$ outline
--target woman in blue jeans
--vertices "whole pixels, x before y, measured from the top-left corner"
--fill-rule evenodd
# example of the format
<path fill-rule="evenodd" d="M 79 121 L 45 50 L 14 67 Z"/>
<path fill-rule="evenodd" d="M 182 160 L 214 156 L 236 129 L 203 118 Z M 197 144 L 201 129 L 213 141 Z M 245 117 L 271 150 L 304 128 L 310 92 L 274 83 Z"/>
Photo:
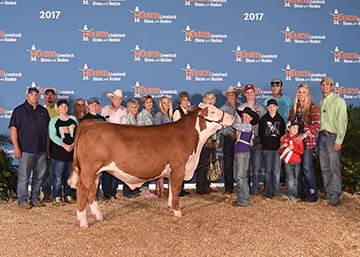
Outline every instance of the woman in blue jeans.
<path fill-rule="evenodd" d="M 49 125 L 50 151 L 51 178 L 53 189 L 53 204 L 61 204 L 64 200 L 68 203 L 72 202 L 73 189 L 70 188 L 68 184 L 64 182 L 64 195 L 62 189 L 63 179 L 67 182 L 68 177 L 69 178 L 73 160 L 74 138 L 76 129 L 78 122 L 74 116 L 68 115 L 69 105 L 66 100 L 59 100 L 57 103 L 58 115 L 50 120 Z"/>
<path fill-rule="evenodd" d="M 298 142 L 303 141 L 304 145 L 304 153 L 302 157 L 301 170 L 298 182 L 298 196 L 304 201 L 315 202 L 318 198 L 318 192 L 313 164 L 313 155 L 316 143 L 316 135 L 320 126 L 320 118 L 317 106 L 313 103 L 310 89 L 307 84 L 301 84 L 297 89 L 293 107 L 290 112 L 289 116 L 289 120 L 296 120 L 299 124 L 299 133 Z"/>

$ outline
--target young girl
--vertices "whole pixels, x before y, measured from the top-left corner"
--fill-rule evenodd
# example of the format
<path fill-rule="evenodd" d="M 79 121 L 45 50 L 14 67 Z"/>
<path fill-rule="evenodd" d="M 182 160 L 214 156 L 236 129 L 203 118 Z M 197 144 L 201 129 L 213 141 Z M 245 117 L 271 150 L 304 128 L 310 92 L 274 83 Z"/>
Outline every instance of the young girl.
<path fill-rule="evenodd" d="M 301 156 L 304 152 L 304 147 L 303 143 L 296 140 L 299 136 L 298 134 L 299 128 L 299 123 L 293 119 L 292 121 L 288 123 L 288 129 L 287 127 L 288 132 L 281 138 L 280 143 L 279 153 L 281 154 L 280 158 L 282 159 L 285 167 L 286 175 L 286 197 L 289 202 L 295 202 L 297 194 L 297 184 L 300 173 L 301 167 Z"/>
<path fill-rule="evenodd" d="M 252 126 L 257 124 L 259 120 L 259 115 L 249 107 L 245 107 L 243 111 L 239 111 L 237 108 L 237 112 L 241 118 L 241 123 L 236 123 L 232 125 L 236 130 L 236 141 L 234 149 L 234 179 L 236 180 L 237 188 L 237 200 L 232 203 L 233 206 L 236 207 L 240 206 L 245 207 L 250 205 L 249 188 L 248 177 L 247 173 L 249 164 L 251 147 L 253 135 L 253 131 Z"/>

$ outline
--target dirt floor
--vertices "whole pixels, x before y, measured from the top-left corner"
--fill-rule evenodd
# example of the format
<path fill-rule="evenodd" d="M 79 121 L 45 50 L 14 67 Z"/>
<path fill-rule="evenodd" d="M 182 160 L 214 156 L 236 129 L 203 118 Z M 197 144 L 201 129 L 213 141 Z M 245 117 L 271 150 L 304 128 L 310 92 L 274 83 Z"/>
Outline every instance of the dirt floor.
<path fill-rule="evenodd" d="M 89 229 L 80 229 L 76 222 L 76 204 L 69 204 L 59 207 L 49 203 L 45 207 L 23 210 L 19 208 L 16 201 L 8 203 L 0 202 L 0 243 L 0 256 L 201 256 L 356 256 L 360 256 L 360 196 L 343 193 L 341 206 L 331 207 L 324 199 L 313 203 L 301 202 L 287 203 L 284 197 L 269 199 L 262 196 L 251 196 L 251 207 L 232 207 L 231 202 L 237 198 L 234 194 L 228 197 L 222 195 L 223 188 L 218 188 L 218 192 L 203 196 L 197 195 L 193 189 L 190 196 L 179 199 L 183 216 L 177 219 L 171 215 L 165 199 L 146 199 L 141 196 L 132 200 L 124 199 L 119 190 L 118 198 L 98 204 L 104 215 L 104 222 L 96 222 L 87 206 Z"/>

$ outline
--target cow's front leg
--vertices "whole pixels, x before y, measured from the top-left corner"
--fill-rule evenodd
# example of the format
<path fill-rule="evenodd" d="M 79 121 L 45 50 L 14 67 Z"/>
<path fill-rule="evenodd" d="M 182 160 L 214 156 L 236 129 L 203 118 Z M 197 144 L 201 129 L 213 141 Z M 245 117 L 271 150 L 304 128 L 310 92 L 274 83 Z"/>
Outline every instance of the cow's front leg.
<path fill-rule="evenodd" d="M 88 198 L 91 212 L 95 217 L 97 221 L 103 221 L 103 216 L 99 208 L 98 204 L 96 200 L 96 193 L 97 193 L 100 176 L 101 175 L 98 175 L 95 182 L 91 187 L 90 189 Z"/>
<path fill-rule="evenodd" d="M 88 226 L 88 224 L 86 214 L 86 201 L 88 197 L 88 193 L 89 191 L 82 182 L 80 179 L 77 184 L 77 200 L 76 204 L 77 208 L 77 220 L 79 223 L 80 227 L 85 228 L 89 227 Z"/>
<path fill-rule="evenodd" d="M 173 213 L 175 217 L 181 217 L 182 215 L 179 205 L 179 195 L 182 187 L 182 183 L 183 179 L 181 178 L 176 178 L 174 182 L 174 179 L 169 179 L 169 186 L 170 192 L 169 196 L 168 205 L 170 206 Z"/>

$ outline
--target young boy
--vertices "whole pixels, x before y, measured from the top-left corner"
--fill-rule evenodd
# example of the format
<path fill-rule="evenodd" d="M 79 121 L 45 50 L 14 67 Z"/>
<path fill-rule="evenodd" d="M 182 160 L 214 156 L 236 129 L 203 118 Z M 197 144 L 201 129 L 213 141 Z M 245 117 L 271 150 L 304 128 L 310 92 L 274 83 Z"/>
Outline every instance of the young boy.
<path fill-rule="evenodd" d="M 268 112 L 260 119 L 259 126 L 259 131 L 260 141 L 262 146 L 263 152 L 263 158 L 265 169 L 265 197 L 271 198 L 275 196 L 280 195 L 280 177 L 281 163 L 280 156 L 278 152 L 278 149 L 280 145 L 280 139 L 285 133 L 286 126 L 284 121 L 280 114 L 277 112 L 278 108 L 278 104 L 275 99 L 271 99 L 267 101 L 267 106 Z"/>
<path fill-rule="evenodd" d="M 280 157 L 285 165 L 286 177 L 286 196 L 288 202 L 295 202 L 297 194 L 297 182 L 300 174 L 301 166 L 301 156 L 304 152 L 304 145 L 302 141 L 296 143 L 296 138 L 298 137 L 299 125 L 297 121 L 293 120 L 288 123 L 288 133 L 282 137 L 280 142 L 281 144 L 279 150 L 278 150 L 281 155 Z"/>
<path fill-rule="evenodd" d="M 234 150 L 234 178 L 237 184 L 237 201 L 232 202 L 232 206 L 236 207 L 240 206 L 245 207 L 250 205 L 249 189 L 248 178 L 247 170 L 248 170 L 250 155 L 250 149 L 252 142 L 253 134 L 252 125 L 256 125 L 259 120 L 259 115 L 249 107 L 245 107 L 243 111 L 239 111 L 237 108 L 237 112 L 241 118 L 241 123 L 239 122 L 232 125 L 236 130 L 236 140 Z"/>

